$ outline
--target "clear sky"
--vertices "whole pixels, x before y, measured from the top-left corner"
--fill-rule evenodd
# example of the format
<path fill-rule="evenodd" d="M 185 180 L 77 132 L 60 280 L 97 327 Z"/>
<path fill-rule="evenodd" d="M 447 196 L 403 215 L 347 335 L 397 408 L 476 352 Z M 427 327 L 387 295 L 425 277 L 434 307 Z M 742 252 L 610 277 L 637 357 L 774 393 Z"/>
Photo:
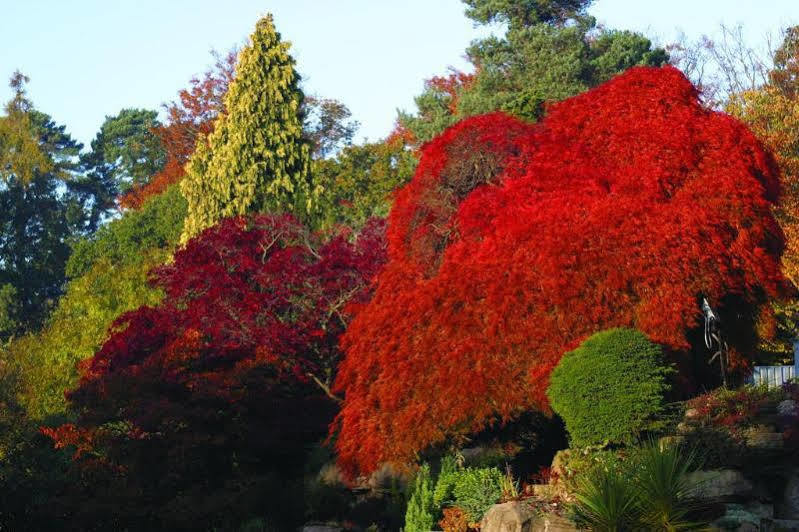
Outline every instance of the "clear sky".
<path fill-rule="evenodd" d="M 211 63 L 210 49 L 224 51 L 245 40 L 260 15 L 271 11 L 283 39 L 290 40 L 306 92 L 342 100 L 362 124 L 357 139 L 385 137 L 394 123 L 397 108 L 413 109 L 413 96 L 421 92 L 423 79 L 446 72 L 447 67 L 467 68 L 462 53 L 470 41 L 489 32 L 484 28 L 476 28 L 463 15 L 463 4 L 457 0 L 117 0 L 0 0 L 0 76 L 8 77 L 17 67 L 30 76 L 29 94 L 37 108 L 50 114 L 84 144 L 90 142 L 106 115 L 112 115 L 126 107 L 158 108 L 162 102 L 172 99 L 194 74 L 200 73 Z M 762 41 L 765 34 L 799 22 L 799 0 L 596 0 L 590 12 L 609 28 L 639 30 L 663 43 L 672 41 L 680 29 L 690 38 L 713 32 L 720 22 L 730 24 L 743 23 L 752 42 Z M 0 100 L 6 101 L 11 92 L 2 86 Z"/>

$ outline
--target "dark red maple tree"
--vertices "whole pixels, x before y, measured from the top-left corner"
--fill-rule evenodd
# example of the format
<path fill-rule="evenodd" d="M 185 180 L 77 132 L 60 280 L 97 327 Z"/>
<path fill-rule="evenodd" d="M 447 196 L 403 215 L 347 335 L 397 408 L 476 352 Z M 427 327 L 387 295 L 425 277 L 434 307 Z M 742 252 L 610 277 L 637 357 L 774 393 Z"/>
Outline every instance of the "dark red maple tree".
<path fill-rule="evenodd" d="M 592 333 L 612 327 L 636 327 L 677 354 L 690 347 L 689 336 L 699 323 L 698 295 L 703 294 L 722 309 L 734 299 L 753 315 L 779 290 L 783 237 L 770 211 L 779 194 L 778 173 L 772 158 L 744 125 L 727 115 L 704 109 L 692 84 L 677 69 L 639 67 L 579 96 L 550 106 L 543 121 L 532 126 L 500 113 L 464 119 L 425 146 L 413 181 L 398 192 L 388 225 L 389 262 L 378 277 L 376 295 L 356 317 L 341 341 L 346 351 L 334 389 L 346 397 L 333 428 L 341 463 L 350 474 L 372 470 L 382 461 L 405 462 L 430 445 L 465 436 L 530 409 L 547 410 L 548 376 L 563 354 Z"/>
<path fill-rule="evenodd" d="M 357 235 L 340 235 L 324 242 L 289 215 L 260 215 L 253 218 L 229 218 L 200 234 L 175 254 L 174 261 L 153 271 L 153 282 L 166 293 L 161 305 L 141 308 L 120 317 L 113 326 L 111 336 L 96 355 L 85 363 L 78 387 L 67 395 L 78 418 L 76 423 L 43 430 L 60 446 L 74 446 L 80 467 L 102 467 L 124 479 L 129 491 L 117 496 L 141 512 L 145 508 L 163 520 L 185 519 L 174 526 L 189 527 L 230 512 L 218 506 L 228 504 L 249 505 L 235 515 L 247 515 L 265 501 L 251 499 L 259 479 L 274 473 L 296 475 L 308 446 L 323 439 L 338 404 L 330 389 L 340 355 L 337 340 L 354 311 L 369 298 L 372 278 L 385 260 L 384 222 L 374 219 Z M 188 497 L 199 507 L 184 516 L 172 510 Z"/>

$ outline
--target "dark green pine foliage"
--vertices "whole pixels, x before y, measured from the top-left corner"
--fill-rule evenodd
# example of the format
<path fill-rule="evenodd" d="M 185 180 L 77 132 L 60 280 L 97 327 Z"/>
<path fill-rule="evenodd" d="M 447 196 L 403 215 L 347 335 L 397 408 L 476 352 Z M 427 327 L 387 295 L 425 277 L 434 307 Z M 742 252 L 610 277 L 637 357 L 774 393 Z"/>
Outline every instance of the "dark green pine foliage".
<path fill-rule="evenodd" d="M 82 174 L 70 182 L 70 188 L 85 204 L 87 211 L 87 228 L 92 232 L 115 209 L 117 196 L 131 189 L 146 184 L 151 177 L 163 169 L 166 158 L 166 151 L 161 141 L 154 131 L 160 125 L 156 111 L 140 109 L 124 109 L 115 116 L 107 116 L 100 129 L 91 143 L 91 151 L 82 154 L 80 159 Z"/>
<path fill-rule="evenodd" d="M 0 335 L 5 336 L 38 327 L 62 292 L 65 276 L 65 266 L 70 253 L 70 240 L 83 231 L 85 220 L 83 205 L 68 189 L 68 183 L 76 168 L 75 161 L 82 146 L 44 113 L 30 110 L 28 114 L 33 134 L 37 140 L 39 149 L 49 162 L 46 172 L 40 167 L 34 168 L 27 183 L 12 173 L 0 186 L 0 286 L 4 295 L 0 300 L 0 315 L 5 326 Z"/>
<path fill-rule="evenodd" d="M 477 71 L 473 79 L 456 87 L 456 106 L 452 105 L 453 95 L 430 83 L 424 93 L 416 98 L 417 112 L 400 114 L 400 123 L 412 132 L 418 141 L 426 142 L 462 118 L 498 110 L 504 111 L 526 120 L 537 121 L 543 114 L 546 102 L 562 100 L 580 93 L 603 82 L 635 65 L 659 66 L 668 62 L 668 54 L 661 48 L 653 48 L 651 41 L 640 34 L 627 31 L 605 30 L 597 27 L 595 19 L 585 14 L 589 0 L 465 0 L 468 16 L 480 24 L 501 23 L 506 25 L 507 31 L 503 37 L 491 37 L 473 42 L 466 54 Z"/>

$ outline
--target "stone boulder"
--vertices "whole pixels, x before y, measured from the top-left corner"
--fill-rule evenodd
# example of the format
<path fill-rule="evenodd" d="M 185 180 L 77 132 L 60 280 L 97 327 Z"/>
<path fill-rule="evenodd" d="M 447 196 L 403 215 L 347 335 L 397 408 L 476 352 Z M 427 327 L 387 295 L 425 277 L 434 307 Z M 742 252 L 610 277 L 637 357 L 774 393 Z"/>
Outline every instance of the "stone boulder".
<path fill-rule="evenodd" d="M 764 518 L 760 524 L 759 532 L 799 532 L 799 520 L 774 519 Z"/>
<path fill-rule="evenodd" d="M 745 437 L 747 447 L 755 450 L 764 451 L 778 451 L 783 449 L 784 445 L 784 440 L 783 433 L 779 432 L 769 432 L 754 430 L 746 431 Z"/>
<path fill-rule="evenodd" d="M 725 514 L 720 518 L 714 521 L 713 525 L 724 530 L 734 530 L 738 532 L 751 531 L 758 532 L 760 529 L 760 524 L 763 519 L 772 519 L 774 516 L 774 509 L 772 505 L 755 502 L 751 502 L 747 504 L 725 504 Z"/>
<path fill-rule="evenodd" d="M 788 519 L 795 520 L 799 519 L 799 469 L 794 469 L 787 481 L 783 491 L 783 495 L 777 507 L 777 516 L 782 519 Z"/>
<path fill-rule="evenodd" d="M 790 417 L 799 417 L 799 406 L 796 401 L 788 399 L 780 402 L 777 406 L 777 412 L 779 416 Z"/>
<path fill-rule="evenodd" d="M 689 408 L 691 409 L 686 410 L 684 414 L 684 419 L 691 421 L 697 421 L 701 418 L 700 413 L 698 409 L 694 408 Z"/>
<path fill-rule="evenodd" d="M 753 485 L 741 472 L 733 470 L 694 471 L 688 475 L 689 482 L 695 486 L 691 497 L 705 501 L 721 502 L 741 500 L 752 494 Z"/>
<path fill-rule="evenodd" d="M 480 528 L 481 532 L 575 532 L 578 530 L 573 523 L 567 519 L 550 513 L 541 513 L 528 502 L 522 501 L 514 501 L 492 506 L 483 517 Z"/>
<path fill-rule="evenodd" d="M 799 406 L 795 400 L 782 400 L 777 406 L 777 422 L 780 430 L 784 431 L 794 426 L 799 420 Z"/>

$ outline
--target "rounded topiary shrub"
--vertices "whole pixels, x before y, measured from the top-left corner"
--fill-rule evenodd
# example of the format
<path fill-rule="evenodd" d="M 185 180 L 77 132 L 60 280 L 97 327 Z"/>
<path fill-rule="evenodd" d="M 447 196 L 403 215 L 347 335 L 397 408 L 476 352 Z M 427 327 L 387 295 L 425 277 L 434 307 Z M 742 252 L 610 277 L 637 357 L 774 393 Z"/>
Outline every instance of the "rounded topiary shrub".
<path fill-rule="evenodd" d="M 573 351 L 566 353 L 552 373 L 547 393 L 553 410 L 563 418 L 573 446 L 586 446 L 605 442 L 628 443 L 634 441 L 644 431 L 655 430 L 664 423 L 658 417 L 664 410 L 664 394 L 669 390 L 668 377 L 674 370 L 664 361 L 662 349 L 637 330 L 616 328 L 594 334 Z"/>

